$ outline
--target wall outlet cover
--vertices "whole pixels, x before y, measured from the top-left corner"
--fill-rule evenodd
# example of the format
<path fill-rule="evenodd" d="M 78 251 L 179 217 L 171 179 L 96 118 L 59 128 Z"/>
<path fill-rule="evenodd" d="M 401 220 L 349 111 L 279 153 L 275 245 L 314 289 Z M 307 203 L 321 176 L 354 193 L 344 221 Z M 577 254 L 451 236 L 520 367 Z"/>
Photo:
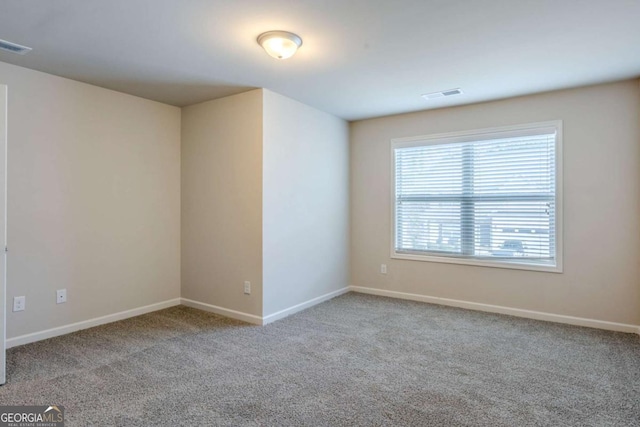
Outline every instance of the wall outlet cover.
<path fill-rule="evenodd" d="M 67 296 L 66 289 L 56 290 L 56 302 L 57 304 L 66 303 L 67 301 Z"/>
<path fill-rule="evenodd" d="M 26 307 L 26 297 L 24 296 L 17 296 L 19 297 L 14 297 L 13 302 L 13 312 L 24 311 Z"/>

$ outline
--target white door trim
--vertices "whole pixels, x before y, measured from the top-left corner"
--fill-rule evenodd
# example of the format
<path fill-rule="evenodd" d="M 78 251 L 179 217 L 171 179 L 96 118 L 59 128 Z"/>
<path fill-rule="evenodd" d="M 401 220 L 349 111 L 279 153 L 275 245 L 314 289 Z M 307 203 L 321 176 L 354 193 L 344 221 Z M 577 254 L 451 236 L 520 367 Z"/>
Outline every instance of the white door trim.
<path fill-rule="evenodd" d="M 7 246 L 6 236 L 7 236 L 7 172 L 7 114 L 8 106 L 7 85 L 0 85 L 0 246 L 0 250 L 2 254 L 2 258 L 0 261 L 0 360 L 0 385 L 5 384 L 6 380 L 6 311 L 7 307 L 6 286 L 6 263 L 7 254 L 5 250 Z"/>

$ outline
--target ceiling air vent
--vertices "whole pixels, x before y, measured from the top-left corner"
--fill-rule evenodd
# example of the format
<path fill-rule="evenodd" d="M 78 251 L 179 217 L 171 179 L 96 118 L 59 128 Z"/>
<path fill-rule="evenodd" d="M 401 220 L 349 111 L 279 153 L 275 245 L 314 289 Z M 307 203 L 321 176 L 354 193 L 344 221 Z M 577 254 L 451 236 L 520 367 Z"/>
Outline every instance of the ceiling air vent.
<path fill-rule="evenodd" d="M 451 89 L 433 93 L 423 94 L 422 97 L 427 100 L 457 95 L 459 95 L 463 93 L 461 89 L 459 88 L 454 88 L 456 89 Z"/>
<path fill-rule="evenodd" d="M 31 51 L 33 49 L 31 48 L 14 43 L 3 40 L 0 39 L 0 50 L 18 54 L 20 55 L 24 55 Z"/>

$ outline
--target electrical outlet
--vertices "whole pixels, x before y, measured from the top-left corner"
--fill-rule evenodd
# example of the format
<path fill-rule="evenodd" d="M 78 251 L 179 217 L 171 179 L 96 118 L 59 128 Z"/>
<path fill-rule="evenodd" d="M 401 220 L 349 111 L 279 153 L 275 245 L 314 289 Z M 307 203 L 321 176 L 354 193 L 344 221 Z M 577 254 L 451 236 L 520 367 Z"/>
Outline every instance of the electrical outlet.
<path fill-rule="evenodd" d="M 14 297 L 13 302 L 13 312 L 24 311 L 26 306 L 26 297 L 24 296 L 20 296 L 18 297 Z"/>
<path fill-rule="evenodd" d="M 387 265 L 385 264 L 381 264 L 380 269 L 380 273 L 383 274 L 387 274 Z"/>
<path fill-rule="evenodd" d="M 245 294 L 249 295 L 251 292 L 251 283 L 249 281 L 245 281 L 244 284 L 244 294 Z"/>
<path fill-rule="evenodd" d="M 66 289 L 56 290 L 56 302 L 57 304 L 66 303 L 67 301 L 67 293 Z"/>

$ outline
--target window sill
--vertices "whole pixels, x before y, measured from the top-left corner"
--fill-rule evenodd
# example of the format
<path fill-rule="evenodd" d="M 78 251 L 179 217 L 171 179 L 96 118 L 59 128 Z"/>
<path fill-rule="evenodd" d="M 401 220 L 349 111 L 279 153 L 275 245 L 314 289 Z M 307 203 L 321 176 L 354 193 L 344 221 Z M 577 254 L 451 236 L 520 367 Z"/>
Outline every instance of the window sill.
<path fill-rule="evenodd" d="M 542 272 L 561 273 L 563 272 L 562 266 L 559 262 L 555 265 L 538 264 L 530 263 L 526 263 L 515 261 L 507 261 L 503 260 L 497 261 L 472 259 L 449 257 L 443 257 L 428 255 L 424 255 L 397 253 L 395 251 L 391 253 L 391 259 L 396 259 L 416 261 L 454 264 L 484 267 L 511 269 L 534 271 Z"/>

